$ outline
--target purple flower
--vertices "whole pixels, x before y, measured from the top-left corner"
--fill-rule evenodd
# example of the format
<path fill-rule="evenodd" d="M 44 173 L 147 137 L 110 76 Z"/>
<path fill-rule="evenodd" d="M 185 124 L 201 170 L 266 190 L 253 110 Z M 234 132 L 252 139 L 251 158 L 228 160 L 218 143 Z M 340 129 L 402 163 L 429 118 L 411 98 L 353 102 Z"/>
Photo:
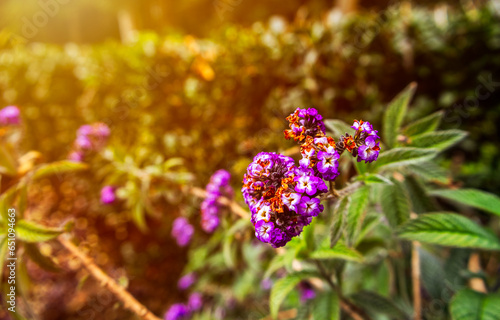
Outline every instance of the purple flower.
<path fill-rule="evenodd" d="M 192 286 L 195 282 L 196 282 L 197 278 L 195 273 L 188 273 L 179 279 L 178 284 L 178 288 L 181 290 L 185 290 Z"/>
<path fill-rule="evenodd" d="M 164 319 L 167 320 L 183 320 L 188 318 L 190 314 L 188 307 L 186 305 L 178 303 L 179 304 L 176 304 L 172 305 L 166 313 Z"/>
<path fill-rule="evenodd" d="M 305 303 L 308 300 L 314 299 L 316 295 L 316 294 L 313 288 L 309 282 L 303 281 L 299 283 L 299 285 L 300 299 L 301 303 Z"/>
<path fill-rule="evenodd" d="M 257 238 L 263 242 L 268 243 L 271 239 L 271 232 L 272 232 L 274 228 L 274 224 L 271 222 L 265 222 L 264 220 L 260 220 L 259 222 L 258 220 L 255 226 L 255 234 Z"/>
<path fill-rule="evenodd" d="M 319 114 L 317 110 L 313 108 L 305 109 L 298 109 L 285 119 L 289 121 L 290 130 L 285 130 L 285 138 L 288 139 L 292 138 L 296 141 L 301 141 L 305 140 L 307 136 L 314 137 L 320 135 L 324 135 L 326 130 L 325 126 L 323 122 L 323 117 Z"/>
<path fill-rule="evenodd" d="M 300 203 L 301 195 L 297 193 L 293 192 L 290 193 L 281 195 L 283 196 L 282 197 L 283 204 L 287 206 L 289 210 L 296 211 L 297 211 L 297 205 Z"/>
<path fill-rule="evenodd" d="M 315 194 L 317 189 L 313 179 L 309 176 L 301 176 L 297 178 L 296 177 L 297 184 L 295 187 L 295 191 L 299 193 L 306 193 L 309 195 L 313 195 Z"/>
<path fill-rule="evenodd" d="M 365 139 L 365 144 L 359 147 L 358 150 L 358 156 L 357 161 L 360 162 L 363 160 L 367 163 L 375 161 L 378 157 L 380 149 L 379 145 L 380 144 L 374 140 L 376 140 L 375 136 L 370 136 Z"/>
<path fill-rule="evenodd" d="M 220 220 L 218 216 L 212 215 L 207 215 L 202 217 L 201 224 L 203 230 L 208 233 L 212 233 L 216 230 L 220 223 Z"/>
<path fill-rule="evenodd" d="M 320 151 L 317 157 L 318 160 L 317 165 L 317 169 L 321 174 L 322 178 L 328 181 L 335 180 L 339 173 L 338 168 L 339 164 L 338 160 L 340 157 L 337 151 L 333 147 L 329 147 L 326 152 Z"/>
<path fill-rule="evenodd" d="M 83 135 L 81 136 L 77 136 L 76 140 L 75 141 L 75 146 L 77 149 L 78 150 L 87 151 L 85 150 L 90 150 L 93 148 L 92 143 L 88 137 Z"/>
<path fill-rule="evenodd" d="M 365 132 L 370 136 L 374 136 L 376 140 L 380 138 L 378 135 L 378 131 L 374 130 L 372 124 L 369 123 L 369 122 L 361 120 L 354 120 L 353 126 L 350 127 L 358 131 Z"/>
<path fill-rule="evenodd" d="M 187 219 L 183 217 L 178 217 L 178 218 L 174 220 L 172 228 L 172 235 L 176 240 L 178 245 L 182 247 L 186 246 L 190 241 L 194 233 L 194 227 L 190 224 L 189 223 Z"/>
<path fill-rule="evenodd" d="M 197 292 L 195 292 L 191 294 L 188 299 L 188 307 L 191 312 L 193 312 L 197 311 L 201 309 L 203 305 L 203 299 L 201 294 Z"/>
<path fill-rule="evenodd" d="M 86 137 L 90 135 L 91 134 L 93 130 L 91 125 L 82 125 L 77 131 L 77 136 L 82 136 Z"/>
<path fill-rule="evenodd" d="M 324 209 L 319 204 L 319 199 L 315 198 L 327 189 L 325 182 L 314 175 L 314 169 L 301 167 L 297 168 L 291 158 L 274 153 L 259 153 L 248 167 L 243 182 L 242 194 L 251 211 L 251 221 L 255 227 L 255 235 L 261 241 L 267 243 L 276 248 L 284 246 L 294 237 L 300 234 L 304 226 L 310 224 L 312 217 L 299 215 L 299 206 L 303 197 L 301 193 L 309 194 L 308 199 L 313 198 L 318 201 L 310 204 L 307 208 L 307 214 L 316 215 Z"/>
<path fill-rule="evenodd" d="M 106 204 L 106 205 L 114 203 L 116 201 L 115 188 L 112 186 L 106 186 L 101 189 L 101 203 Z"/>
<path fill-rule="evenodd" d="M 260 285 L 262 289 L 266 291 L 270 290 L 273 284 L 272 280 L 269 278 L 265 278 L 261 281 Z"/>
<path fill-rule="evenodd" d="M 212 174 L 211 181 L 217 185 L 217 186 L 222 187 L 228 184 L 230 180 L 231 176 L 231 174 L 227 171 L 223 169 L 219 169 L 221 170 L 217 170 L 213 175 Z"/>
<path fill-rule="evenodd" d="M 74 162 L 82 162 L 84 158 L 84 156 L 83 152 L 79 151 L 74 151 L 69 154 L 68 159 Z"/>
<path fill-rule="evenodd" d="M 8 106 L 0 110 L 0 124 L 3 125 L 16 125 L 20 124 L 20 112 L 17 106 Z"/>
<path fill-rule="evenodd" d="M 298 213 L 302 215 L 307 217 L 311 216 L 314 217 L 318 215 L 319 213 L 323 211 L 324 207 L 320 204 L 320 200 L 317 198 L 310 198 L 306 196 L 303 196 L 298 207 Z"/>

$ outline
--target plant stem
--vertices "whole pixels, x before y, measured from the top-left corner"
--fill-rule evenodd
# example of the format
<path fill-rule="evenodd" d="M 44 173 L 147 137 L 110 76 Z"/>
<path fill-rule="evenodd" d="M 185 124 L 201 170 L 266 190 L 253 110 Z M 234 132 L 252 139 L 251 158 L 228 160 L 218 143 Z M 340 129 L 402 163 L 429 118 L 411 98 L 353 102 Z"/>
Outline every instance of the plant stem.
<path fill-rule="evenodd" d="M 244 209 L 234 201 L 225 197 L 219 197 L 218 202 L 223 205 L 228 207 L 231 211 L 241 217 L 241 218 L 248 219 L 249 217 L 248 211 Z M 206 191 L 200 188 L 194 187 L 184 187 L 183 190 L 184 192 L 189 193 L 200 198 L 206 198 L 207 194 Z"/>
<path fill-rule="evenodd" d="M 414 310 L 413 319 L 416 320 L 421 320 L 421 315 L 422 305 L 420 291 L 420 259 L 418 249 L 420 245 L 417 241 L 413 241 L 412 244 L 411 258 L 412 272 L 413 301 L 413 306 Z"/>
<path fill-rule="evenodd" d="M 65 235 L 61 235 L 57 239 L 61 245 L 80 261 L 90 274 L 105 288 L 111 292 L 123 303 L 124 307 L 137 315 L 140 319 L 147 320 L 162 320 L 157 317 L 148 309 L 138 301 L 126 290 L 106 274 L 94 263 L 92 259 L 85 254 L 75 246 L 72 242 L 67 239 Z"/>
<path fill-rule="evenodd" d="M 341 308 L 355 320 L 363 320 L 365 319 L 370 320 L 372 319 L 356 306 L 349 301 L 343 297 L 342 293 L 339 287 L 334 284 L 331 277 L 325 269 L 321 262 L 315 259 L 314 261 L 322 277 L 326 280 L 329 285 L 337 294 L 339 298 Z"/>

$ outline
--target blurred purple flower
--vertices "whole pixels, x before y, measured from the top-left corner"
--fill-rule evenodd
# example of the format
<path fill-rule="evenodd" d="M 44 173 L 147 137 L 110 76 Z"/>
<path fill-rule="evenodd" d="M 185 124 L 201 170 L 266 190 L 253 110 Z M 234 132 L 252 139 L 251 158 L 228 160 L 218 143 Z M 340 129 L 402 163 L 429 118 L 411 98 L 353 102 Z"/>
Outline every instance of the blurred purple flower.
<path fill-rule="evenodd" d="M 192 286 L 192 285 L 196 282 L 197 278 L 195 273 L 190 273 L 180 278 L 178 282 L 178 288 L 181 290 L 185 290 Z"/>
<path fill-rule="evenodd" d="M 69 154 L 68 159 L 74 162 L 82 162 L 84 158 L 84 154 L 80 151 L 74 151 Z"/>
<path fill-rule="evenodd" d="M 182 247 L 186 246 L 190 242 L 192 237 L 194 233 L 194 227 L 190 224 L 189 223 L 187 219 L 183 217 L 179 217 L 173 222 L 172 231 L 172 235 L 176 240 L 178 245 Z"/>
<path fill-rule="evenodd" d="M 164 319 L 167 320 L 177 320 L 186 319 L 189 317 L 190 313 L 188 308 L 185 304 L 181 304 L 180 303 L 172 305 L 166 313 Z"/>
<path fill-rule="evenodd" d="M 260 285 L 262 289 L 266 291 L 270 290 L 273 284 L 272 280 L 269 278 L 265 278 L 261 281 Z"/>
<path fill-rule="evenodd" d="M 106 204 L 111 204 L 116 201 L 115 188 L 112 186 L 106 186 L 101 189 L 101 203 Z"/>
<path fill-rule="evenodd" d="M 312 286 L 309 282 L 303 281 L 299 283 L 300 301 L 303 303 L 307 301 L 315 298 L 316 294 Z"/>
<path fill-rule="evenodd" d="M 193 292 L 189 297 L 188 302 L 188 307 L 191 312 L 193 312 L 197 311 L 201 309 L 203 305 L 203 299 L 201 294 L 197 292 Z"/>
<path fill-rule="evenodd" d="M 3 125 L 16 125 L 20 124 L 20 112 L 17 106 L 8 106 L 0 110 L 0 124 Z"/>

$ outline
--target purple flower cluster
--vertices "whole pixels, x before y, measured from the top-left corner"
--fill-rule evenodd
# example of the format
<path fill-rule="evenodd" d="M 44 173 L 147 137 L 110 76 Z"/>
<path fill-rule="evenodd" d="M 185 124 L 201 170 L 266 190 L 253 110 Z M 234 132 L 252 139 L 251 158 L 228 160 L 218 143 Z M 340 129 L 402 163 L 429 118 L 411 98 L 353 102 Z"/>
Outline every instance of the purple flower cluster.
<path fill-rule="evenodd" d="M 203 298 L 201 294 L 196 291 L 189 296 L 187 304 L 179 303 L 172 305 L 166 313 L 164 320 L 184 320 L 190 318 L 193 313 L 200 310 L 203 306 Z M 196 280 L 196 276 L 193 272 L 184 276 L 179 280 L 178 285 L 179 289 L 184 290 L 188 288 L 193 285 Z"/>
<path fill-rule="evenodd" d="M 202 229 L 211 234 L 219 226 L 220 222 L 219 218 L 220 206 L 218 202 L 219 198 L 223 196 L 230 198 L 233 198 L 234 193 L 229 183 L 231 176 L 228 171 L 222 169 L 215 172 L 211 177 L 209 182 L 206 187 L 206 197 L 201 205 L 201 213 L 202 217 L 201 222 Z"/>
<path fill-rule="evenodd" d="M 115 188 L 112 186 L 104 186 L 101 190 L 100 195 L 100 199 L 102 204 L 108 205 L 114 203 L 116 200 Z"/>
<path fill-rule="evenodd" d="M 376 142 L 376 140 L 381 138 L 378 135 L 378 131 L 374 130 L 372 125 L 368 122 L 361 120 L 355 120 L 352 128 L 357 130 L 355 137 L 358 140 L 357 159 L 358 162 L 365 161 L 365 163 L 369 163 L 377 160 L 380 151 L 379 142 Z"/>
<path fill-rule="evenodd" d="M 242 192 L 245 200 L 252 213 L 251 220 L 255 227 L 255 235 L 262 242 L 269 243 L 275 248 L 283 246 L 302 232 L 303 227 L 309 225 L 313 218 L 323 211 L 324 207 L 320 203 L 318 196 L 328 191 L 327 187 L 323 180 L 315 175 L 313 169 L 301 167 L 296 167 L 292 158 L 280 154 L 263 152 L 257 155 L 247 169 L 247 173 L 244 175 Z"/>
<path fill-rule="evenodd" d="M 178 217 L 178 218 L 174 220 L 172 228 L 172 235 L 176 240 L 178 245 L 182 247 L 188 245 L 194 233 L 194 227 L 190 224 L 189 223 L 187 219 L 183 217 Z"/>
<path fill-rule="evenodd" d="M 178 303 L 173 305 L 172 305 L 166 313 L 164 319 L 167 320 L 185 320 L 189 318 L 190 316 L 190 312 L 189 307 L 184 304 Z"/>
<path fill-rule="evenodd" d="M 307 137 L 301 147 L 302 158 L 299 162 L 302 167 L 313 168 L 316 176 L 328 181 L 332 181 L 336 179 L 339 174 L 338 168 L 340 155 L 338 153 L 335 146 L 335 141 L 330 137 L 322 136 L 324 137 L 311 138 Z"/>
<path fill-rule="evenodd" d="M 110 129 L 106 124 L 102 123 L 95 123 L 91 125 L 84 125 L 79 128 L 77 132 L 77 136 L 74 143 L 74 150 L 70 154 L 68 158 L 73 161 L 78 162 L 83 161 L 85 157 L 89 154 L 93 152 L 97 152 L 103 149 L 107 143 L 110 133 Z"/>
<path fill-rule="evenodd" d="M 325 126 L 323 122 L 323 117 L 319 114 L 317 110 L 313 108 L 306 109 L 302 109 L 298 108 L 293 114 L 286 118 L 290 122 L 289 125 L 290 129 L 285 130 L 285 138 L 287 139 L 292 138 L 296 141 L 302 142 L 308 136 L 313 138 L 317 136 L 324 136 L 326 130 Z"/>
<path fill-rule="evenodd" d="M 297 168 L 292 159 L 279 154 L 263 152 L 258 154 L 249 165 L 243 179 L 242 194 L 252 214 L 251 220 L 255 227 L 255 235 L 261 242 L 270 243 L 274 248 L 283 246 L 294 237 L 300 234 L 304 226 L 308 225 L 324 208 L 320 203 L 320 196 L 329 191 L 324 181 L 334 181 L 339 175 L 339 162 L 340 154 L 346 149 L 354 156 L 358 156 L 358 161 L 372 162 L 377 159 L 380 148 L 375 139 L 379 138 L 377 133 L 369 122 L 355 121 L 353 128 L 357 130 L 354 137 L 347 134 L 336 144 L 333 138 L 325 135 L 326 130 L 322 117 L 314 107 L 308 109 L 298 109 L 287 118 L 290 129 L 284 130 L 286 140 L 292 138 L 299 143 L 302 157 Z"/>
<path fill-rule="evenodd" d="M 310 283 L 306 281 L 301 281 L 298 286 L 299 291 L 300 295 L 300 299 L 301 303 L 305 303 L 307 301 L 315 298 L 316 297 L 316 293 Z"/>
<path fill-rule="evenodd" d="M 195 273 L 188 273 L 179 279 L 178 284 L 178 288 L 181 290 L 185 290 L 192 286 L 196 281 L 197 279 L 197 277 Z"/>
<path fill-rule="evenodd" d="M 19 125 L 20 123 L 20 111 L 18 107 L 14 106 L 8 106 L 0 110 L 0 125 Z"/>

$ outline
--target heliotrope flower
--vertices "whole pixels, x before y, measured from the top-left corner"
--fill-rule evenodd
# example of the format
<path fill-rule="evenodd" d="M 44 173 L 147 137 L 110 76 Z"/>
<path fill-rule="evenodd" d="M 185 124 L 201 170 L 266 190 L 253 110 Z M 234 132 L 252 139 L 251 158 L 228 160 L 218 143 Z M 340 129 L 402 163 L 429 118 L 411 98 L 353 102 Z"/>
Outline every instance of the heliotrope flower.
<path fill-rule="evenodd" d="M 305 303 L 308 300 L 314 299 L 316 296 L 316 294 L 312 286 L 309 282 L 305 281 L 301 281 L 298 286 L 300 294 L 300 299 L 301 303 Z"/>
<path fill-rule="evenodd" d="M 292 158 L 274 153 L 262 152 L 257 155 L 249 165 L 243 179 L 242 195 L 251 212 L 251 221 L 254 225 L 256 237 L 261 241 L 270 244 L 274 247 L 280 247 L 302 232 L 303 227 L 308 225 L 314 217 L 318 216 L 324 209 L 320 202 L 320 196 L 329 191 L 325 181 L 333 181 L 339 176 L 339 157 L 346 149 L 354 157 L 358 156 L 358 161 L 364 160 L 368 162 L 376 160 L 379 150 L 379 145 L 375 141 L 378 137 L 377 132 L 369 122 L 355 121 L 352 127 L 356 130 L 354 137 L 347 133 L 336 143 L 332 137 L 327 136 L 322 117 L 314 107 L 307 109 L 298 109 L 287 118 L 290 129 L 285 130 L 285 139 L 292 138 L 300 144 L 300 150 L 302 157 L 297 168 Z"/>
<path fill-rule="evenodd" d="M 172 235 L 176 240 L 178 245 L 182 247 L 186 246 L 190 241 L 194 233 L 194 227 L 190 224 L 189 223 L 187 219 L 183 217 L 178 217 L 178 218 L 174 220 L 172 228 Z"/>
<path fill-rule="evenodd" d="M 379 143 L 375 141 L 375 137 L 374 136 L 370 136 L 365 139 L 365 144 L 359 147 L 358 150 L 358 156 L 357 161 L 360 162 L 364 160 L 366 164 L 374 161 L 377 160 L 379 153 L 380 150 Z"/>
<path fill-rule="evenodd" d="M 195 273 L 188 273 L 179 279 L 178 284 L 178 288 L 182 290 L 185 290 L 192 286 L 196 281 L 197 279 L 197 277 Z"/>
<path fill-rule="evenodd" d="M 90 125 L 82 125 L 77 131 L 77 136 L 73 145 L 73 150 L 68 157 L 71 161 L 79 162 L 83 161 L 85 157 L 93 152 L 98 152 L 104 148 L 109 138 L 110 133 L 110 129 L 106 124 L 98 122 Z"/>
<path fill-rule="evenodd" d="M 323 210 L 323 206 L 319 205 L 319 199 L 315 198 L 327 190 L 325 183 L 319 178 L 315 176 L 313 170 L 308 168 L 297 168 L 291 158 L 279 154 L 262 152 L 258 154 L 247 168 L 247 172 L 244 177 L 242 191 L 244 198 L 250 209 L 252 214 L 251 220 L 255 227 L 255 235 L 261 242 L 270 243 L 274 248 L 283 246 L 294 237 L 300 234 L 304 226 L 309 225 L 313 217 Z M 301 207 L 308 208 L 304 214 L 300 214 Z M 311 202 L 311 197 L 318 201 Z M 303 201 L 309 203 L 304 205 Z"/>
<path fill-rule="evenodd" d="M 100 196 L 101 203 L 106 204 L 106 205 L 114 203 L 116 200 L 115 188 L 112 186 L 105 186 L 101 189 Z"/>
<path fill-rule="evenodd" d="M 326 130 L 325 126 L 323 122 L 323 117 L 319 114 L 317 110 L 313 108 L 305 109 L 299 109 L 286 118 L 289 122 L 290 129 L 284 131 L 285 137 L 287 139 L 293 138 L 296 141 L 303 141 L 307 136 L 314 137 L 320 135 L 324 135 Z"/>
<path fill-rule="evenodd" d="M 201 309 L 203 305 L 203 299 L 201 294 L 197 292 L 195 292 L 191 294 L 188 299 L 188 307 L 191 312 L 193 312 L 197 311 Z"/>
<path fill-rule="evenodd" d="M 374 136 L 376 140 L 381 138 L 378 135 L 378 131 L 374 130 L 372 124 L 369 123 L 369 122 L 361 120 L 354 120 L 353 126 L 350 127 L 360 132 L 364 132 L 369 136 Z"/>
<path fill-rule="evenodd" d="M 166 313 L 164 319 L 167 320 L 184 320 L 189 318 L 190 314 L 188 307 L 184 304 L 179 303 L 177 304 L 172 305 Z"/>
<path fill-rule="evenodd" d="M 8 106 L 0 110 L 0 125 L 16 125 L 20 124 L 20 111 L 18 107 L 14 106 Z"/>
<path fill-rule="evenodd" d="M 209 182 L 206 187 L 206 197 L 201 205 L 201 225 L 204 231 L 211 233 L 219 226 L 220 222 L 219 218 L 220 206 L 218 202 L 218 199 L 223 196 L 230 198 L 233 198 L 234 192 L 229 184 L 231 176 L 228 171 L 222 169 L 215 172 L 211 177 Z"/>

